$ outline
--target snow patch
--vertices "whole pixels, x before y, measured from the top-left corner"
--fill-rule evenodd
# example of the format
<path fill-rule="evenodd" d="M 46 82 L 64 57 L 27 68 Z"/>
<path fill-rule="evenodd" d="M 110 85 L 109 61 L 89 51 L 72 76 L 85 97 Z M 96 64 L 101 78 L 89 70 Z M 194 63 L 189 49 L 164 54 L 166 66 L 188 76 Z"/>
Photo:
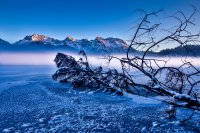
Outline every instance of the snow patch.
<path fill-rule="evenodd" d="M 3 131 L 4 133 L 8 133 L 12 131 L 9 129 L 3 129 Z"/>
<path fill-rule="evenodd" d="M 25 128 L 27 127 L 30 127 L 32 125 L 29 123 L 25 123 L 22 125 L 20 126 Z"/>

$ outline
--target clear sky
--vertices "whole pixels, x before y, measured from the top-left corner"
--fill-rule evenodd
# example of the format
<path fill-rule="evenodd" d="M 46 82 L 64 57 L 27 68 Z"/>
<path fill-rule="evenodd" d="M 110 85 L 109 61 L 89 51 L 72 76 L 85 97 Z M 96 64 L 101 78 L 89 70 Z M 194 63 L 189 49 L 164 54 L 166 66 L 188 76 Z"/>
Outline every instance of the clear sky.
<path fill-rule="evenodd" d="M 199 12 L 200 8 L 200 0 L 0 0 L 0 38 L 10 42 L 14 42 L 22 38 L 27 35 L 35 33 L 43 34 L 51 37 L 59 39 L 63 39 L 69 36 L 76 38 L 82 38 L 93 39 L 97 36 L 108 37 L 118 37 L 127 40 L 131 38 L 131 33 L 130 29 L 138 16 L 135 12 L 136 9 L 143 9 L 149 11 L 157 10 L 163 7 L 167 13 L 174 13 L 178 10 L 182 10 L 186 12 L 186 13 L 190 11 L 190 5 L 192 4 L 196 6 Z M 199 13 L 197 19 L 200 16 Z"/>

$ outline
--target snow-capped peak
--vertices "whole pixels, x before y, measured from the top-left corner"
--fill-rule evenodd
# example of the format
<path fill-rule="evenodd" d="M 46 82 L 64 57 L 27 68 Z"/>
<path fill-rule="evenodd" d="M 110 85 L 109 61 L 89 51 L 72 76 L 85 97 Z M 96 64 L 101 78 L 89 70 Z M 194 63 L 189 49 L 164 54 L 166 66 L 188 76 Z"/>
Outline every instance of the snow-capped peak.
<path fill-rule="evenodd" d="M 65 40 L 71 41 L 74 42 L 77 40 L 73 38 L 74 37 L 68 36 Z"/>
<path fill-rule="evenodd" d="M 56 46 L 60 44 L 60 41 L 56 39 L 48 37 L 48 36 L 37 34 L 32 34 L 34 35 L 30 35 L 23 38 L 25 39 L 19 41 L 13 44 L 16 45 L 27 45 L 31 44 L 30 45 L 34 44 L 35 46 L 35 44 L 39 45 L 37 44 L 44 45 L 42 44 L 52 45 Z"/>
<path fill-rule="evenodd" d="M 49 37 L 48 37 L 44 35 L 36 34 L 32 34 L 34 35 L 27 36 L 23 39 L 26 40 L 36 42 L 47 40 Z"/>
<path fill-rule="evenodd" d="M 94 39 L 100 41 L 104 39 L 105 38 L 103 38 L 99 36 L 98 36 Z"/>
<path fill-rule="evenodd" d="M 109 37 L 109 38 L 96 37 L 95 40 L 97 44 L 98 42 L 100 46 L 104 46 L 106 49 L 110 49 L 110 50 L 114 49 L 118 51 L 122 51 L 126 49 L 128 47 L 127 43 L 120 39 L 116 38 Z"/>

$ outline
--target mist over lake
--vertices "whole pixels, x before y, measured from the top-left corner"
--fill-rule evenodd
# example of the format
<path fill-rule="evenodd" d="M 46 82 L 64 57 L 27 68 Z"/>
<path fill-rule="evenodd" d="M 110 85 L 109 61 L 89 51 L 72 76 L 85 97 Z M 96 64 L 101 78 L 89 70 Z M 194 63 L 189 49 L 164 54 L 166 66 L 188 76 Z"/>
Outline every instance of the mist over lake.
<path fill-rule="evenodd" d="M 1 52 L 0 55 L 0 63 L 3 65 L 55 65 L 54 61 L 55 55 L 56 57 L 57 52 L 13 52 Z M 182 64 L 184 62 L 190 61 L 192 64 L 196 66 L 200 66 L 200 57 L 188 57 L 184 56 L 180 57 L 173 56 L 167 57 L 169 56 L 155 56 L 151 57 L 151 56 L 147 58 L 150 58 L 160 60 L 168 61 L 166 65 L 169 66 L 178 66 Z M 113 60 L 109 63 L 107 57 L 108 59 L 108 54 L 94 55 L 89 54 L 88 57 L 89 63 L 95 66 L 106 66 L 112 68 L 116 67 L 120 67 L 120 62 L 116 59 L 111 59 Z M 77 60 L 81 57 L 78 53 L 72 52 L 62 52 L 64 53 L 72 56 Z M 124 54 L 112 54 L 109 56 L 114 56 L 120 58 L 126 57 L 126 55 Z M 163 62 L 160 62 L 160 65 L 163 65 Z"/>

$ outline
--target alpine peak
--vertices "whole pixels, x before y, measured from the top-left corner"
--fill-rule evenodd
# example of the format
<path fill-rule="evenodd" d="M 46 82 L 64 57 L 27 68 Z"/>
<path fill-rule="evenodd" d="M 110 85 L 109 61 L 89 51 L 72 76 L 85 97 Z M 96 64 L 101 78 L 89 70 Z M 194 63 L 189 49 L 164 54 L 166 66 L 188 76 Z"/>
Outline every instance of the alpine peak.
<path fill-rule="evenodd" d="M 36 34 L 32 34 L 34 35 L 27 36 L 23 39 L 36 42 L 40 41 L 43 41 L 47 39 L 48 39 L 48 37 L 44 35 Z"/>
<path fill-rule="evenodd" d="M 73 42 L 75 42 L 77 40 L 73 38 L 74 37 L 69 36 L 65 39 Z"/>

